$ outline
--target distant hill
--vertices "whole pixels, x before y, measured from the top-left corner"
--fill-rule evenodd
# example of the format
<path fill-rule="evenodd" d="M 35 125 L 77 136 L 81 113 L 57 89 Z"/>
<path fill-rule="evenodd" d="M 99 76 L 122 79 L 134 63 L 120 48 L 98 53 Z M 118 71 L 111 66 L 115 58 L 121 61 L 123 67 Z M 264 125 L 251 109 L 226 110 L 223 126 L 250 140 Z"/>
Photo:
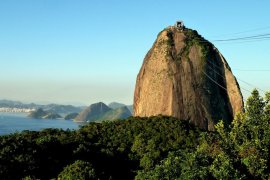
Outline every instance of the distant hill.
<path fill-rule="evenodd" d="M 45 110 L 53 113 L 64 114 L 77 113 L 81 112 L 82 109 L 80 107 L 76 107 L 71 105 L 63 105 L 53 104 L 50 104 L 46 105 L 42 108 Z"/>
<path fill-rule="evenodd" d="M 55 119 L 62 118 L 59 114 L 48 112 L 50 113 L 46 113 L 48 114 L 42 117 L 44 119 Z"/>
<path fill-rule="evenodd" d="M 112 102 L 108 104 L 108 107 L 112 108 L 110 109 L 115 109 L 126 106 L 125 104 L 116 102 Z"/>
<path fill-rule="evenodd" d="M 121 103 L 113 103 L 109 104 L 116 109 L 111 108 L 105 104 L 101 102 L 99 102 L 91 105 L 82 111 L 75 119 L 75 121 L 81 121 L 79 122 L 86 121 L 102 121 L 106 120 L 111 121 L 111 120 L 122 119 L 126 118 L 132 115 L 128 108 L 124 104 L 122 107 Z"/>
<path fill-rule="evenodd" d="M 34 103 L 26 104 L 18 101 L 4 100 L 0 100 L 0 108 L 10 108 L 33 109 L 37 109 L 41 108 L 45 111 L 52 112 L 50 113 L 55 113 L 64 115 L 72 113 L 79 113 L 83 109 L 82 107 L 78 107 L 70 105 L 49 104 L 47 105 L 39 105 Z"/>
<path fill-rule="evenodd" d="M 115 109 L 126 106 L 132 115 L 133 113 L 133 105 L 126 105 L 122 103 L 114 102 L 110 102 L 112 103 L 108 104 L 108 108 L 109 107 L 113 109 Z"/>
<path fill-rule="evenodd" d="M 34 116 L 33 118 L 43 118 L 42 113 L 40 109 L 45 112 L 49 119 L 59 118 L 57 117 L 59 116 L 54 116 L 55 114 L 63 116 L 66 119 L 75 119 L 75 121 L 100 121 L 104 119 L 109 120 L 120 119 L 128 117 L 132 115 L 133 109 L 133 105 L 128 105 L 128 106 L 122 103 L 114 102 L 110 103 L 108 106 L 105 104 L 101 102 L 93 104 L 88 107 L 80 107 L 69 105 L 52 104 L 42 105 L 37 104 L 33 103 L 27 104 L 17 101 L 5 100 L 0 100 L 0 108 L 4 107 L 5 108 L 12 108 L 31 109 L 36 109 L 36 111 L 33 111 L 30 115 L 29 113 L 29 117 Z M 104 114 L 108 111 L 111 111 L 106 114 Z M 36 114 L 40 114 L 37 117 Z M 47 114 L 50 113 L 50 115 Z"/>
<path fill-rule="evenodd" d="M 110 108 L 105 104 L 101 102 L 99 102 L 94 104 L 93 104 L 86 108 L 81 112 L 79 114 L 75 119 L 75 121 L 94 121 L 98 119 L 105 113 L 113 109 Z"/>
<path fill-rule="evenodd" d="M 133 105 L 128 105 L 127 107 L 131 113 L 132 115 L 133 113 Z"/>
<path fill-rule="evenodd" d="M 129 110 L 126 106 L 124 106 L 119 108 L 113 109 L 109 111 L 104 114 L 98 119 L 95 121 L 106 121 L 104 120 L 110 121 L 118 119 L 124 119 L 133 115 L 131 113 Z"/>
<path fill-rule="evenodd" d="M 63 118 L 66 120 L 71 120 L 75 119 L 78 115 L 80 113 L 71 113 L 67 115 Z"/>
<path fill-rule="evenodd" d="M 49 114 L 42 109 L 40 108 L 30 113 L 28 116 L 29 117 L 38 119 L 43 117 L 47 115 L 47 114 Z"/>
<path fill-rule="evenodd" d="M 0 100 L 0 107 L 9 108 L 30 108 L 28 109 L 33 108 L 38 105 L 31 103 L 33 104 L 25 104 L 19 101 L 5 100 Z"/>
<path fill-rule="evenodd" d="M 29 117 L 37 119 L 54 119 L 61 118 L 61 116 L 59 114 L 46 111 L 45 111 L 41 108 L 38 109 L 30 113 L 28 116 Z"/>

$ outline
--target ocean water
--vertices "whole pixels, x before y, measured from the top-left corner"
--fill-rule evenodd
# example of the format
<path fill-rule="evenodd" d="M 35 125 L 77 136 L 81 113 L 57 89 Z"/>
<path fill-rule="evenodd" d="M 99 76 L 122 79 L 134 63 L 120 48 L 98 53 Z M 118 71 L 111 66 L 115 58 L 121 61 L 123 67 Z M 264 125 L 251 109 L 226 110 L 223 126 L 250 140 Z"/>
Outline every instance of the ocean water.
<path fill-rule="evenodd" d="M 0 135 L 4 135 L 25 130 L 34 130 L 36 131 L 41 130 L 47 128 L 57 128 L 66 130 L 67 129 L 77 129 L 83 124 L 74 122 L 71 120 L 65 120 L 61 119 L 57 120 L 45 119 L 35 119 L 27 117 L 27 113 L 4 113 L 0 112 Z"/>

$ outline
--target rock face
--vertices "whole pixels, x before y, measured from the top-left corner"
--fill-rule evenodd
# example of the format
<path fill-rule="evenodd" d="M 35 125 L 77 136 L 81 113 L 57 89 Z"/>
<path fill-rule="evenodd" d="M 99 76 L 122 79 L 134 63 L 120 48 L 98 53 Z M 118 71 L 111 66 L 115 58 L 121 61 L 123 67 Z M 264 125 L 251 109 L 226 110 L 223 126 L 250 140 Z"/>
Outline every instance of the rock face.
<path fill-rule="evenodd" d="M 214 125 L 221 119 L 228 123 L 232 120 L 235 114 L 243 110 L 243 98 L 237 82 L 228 64 L 224 58 L 212 44 L 199 35 L 196 31 L 189 29 L 184 29 L 171 26 L 160 32 L 154 44 L 145 57 L 143 64 L 137 77 L 136 86 L 134 96 L 134 116 L 139 116 L 143 117 L 157 115 L 161 114 L 176 117 L 183 120 L 187 120 L 200 127 L 207 130 L 214 130 Z"/>

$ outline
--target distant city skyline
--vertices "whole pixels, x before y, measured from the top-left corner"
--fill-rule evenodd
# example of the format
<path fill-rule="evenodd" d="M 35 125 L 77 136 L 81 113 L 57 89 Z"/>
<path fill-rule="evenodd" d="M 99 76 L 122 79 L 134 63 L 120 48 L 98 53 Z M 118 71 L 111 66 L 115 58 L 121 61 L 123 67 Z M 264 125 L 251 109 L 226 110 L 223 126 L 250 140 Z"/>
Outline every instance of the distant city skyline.
<path fill-rule="evenodd" d="M 115 101 L 126 104 L 132 104 L 136 78 L 143 61 L 144 57 L 154 42 L 158 33 L 166 27 L 174 24 L 176 20 L 183 20 L 186 26 L 193 29 L 213 43 L 225 57 L 238 81 L 245 99 L 249 96 L 251 90 L 256 87 L 265 91 L 270 90 L 269 80 L 270 74 L 270 39 L 247 42 L 242 41 L 234 42 L 213 41 L 218 40 L 243 37 L 270 33 L 269 13 L 270 1 L 249 1 L 243 0 L 235 1 L 231 0 L 219 2 L 213 0 L 201 1 L 194 0 L 182 2 L 174 0 L 170 1 L 153 0 L 145 1 L 140 0 L 130 1 L 117 0 L 113 1 L 83 0 L 78 1 L 68 0 L 28 0 L 22 1 L 16 0 L 0 1 L 0 16 L 1 20 L 0 37 L 0 99 L 18 100 L 22 102 L 72 104 L 88 105 L 100 101 L 107 103 Z"/>

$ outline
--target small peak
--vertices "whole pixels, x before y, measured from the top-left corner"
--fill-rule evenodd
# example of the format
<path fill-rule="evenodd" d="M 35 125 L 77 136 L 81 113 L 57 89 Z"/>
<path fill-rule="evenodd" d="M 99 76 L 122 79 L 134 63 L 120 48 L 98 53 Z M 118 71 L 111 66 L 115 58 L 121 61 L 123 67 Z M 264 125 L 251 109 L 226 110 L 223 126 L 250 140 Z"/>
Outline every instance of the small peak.
<path fill-rule="evenodd" d="M 89 105 L 91 106 L 108 106 L 102 102 L 98 102 L 96 103 Z"/>
<path fill-rule="evenodd" d="M 182 32 L 187 29 L 185 26 L 183 21 L 179 20 L 177 21 L 176 22 L 174 25 L 169 26 L 166 28 L 164 29 L 167 30 L 173 30 L 173 31 L 177 30 L 177 32 Z"/>

